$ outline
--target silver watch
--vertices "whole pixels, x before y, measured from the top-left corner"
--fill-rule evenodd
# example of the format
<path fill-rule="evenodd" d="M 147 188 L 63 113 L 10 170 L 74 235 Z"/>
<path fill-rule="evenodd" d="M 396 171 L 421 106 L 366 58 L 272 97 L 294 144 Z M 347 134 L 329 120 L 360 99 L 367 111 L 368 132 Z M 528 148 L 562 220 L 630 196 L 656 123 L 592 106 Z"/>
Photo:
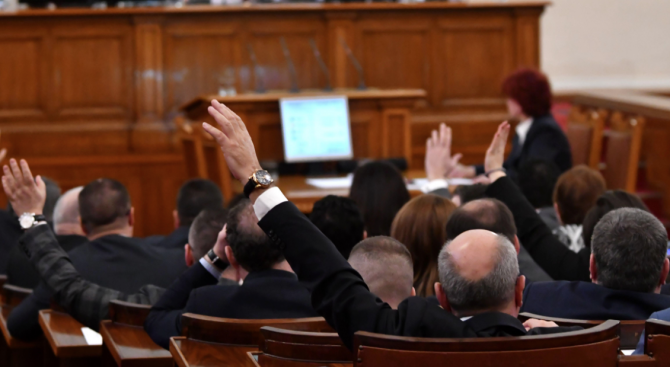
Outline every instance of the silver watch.
<path fill-rule="evenodd" d="M 30 229 L 36 225 L 46 222 L 46 217 L 41 214 L 36 215 L 33 213 L 24 213 L 19 216 L 19 221 L 20 227 L 24 230 Z"/>

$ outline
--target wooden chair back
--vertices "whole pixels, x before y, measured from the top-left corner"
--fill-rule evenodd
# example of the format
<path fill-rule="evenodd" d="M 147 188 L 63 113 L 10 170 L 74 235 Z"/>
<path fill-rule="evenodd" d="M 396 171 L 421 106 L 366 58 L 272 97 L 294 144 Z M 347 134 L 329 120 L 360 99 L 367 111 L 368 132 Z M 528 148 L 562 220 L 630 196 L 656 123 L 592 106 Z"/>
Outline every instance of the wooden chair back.
<path fill-rule="evenodd" d="M 585 109 L 575 105 L 571 109 L 568 121 L 566 134 L 570 144 L 572 153 L 573 165 L 583 164 L 597 170 L 600 162 L 602 146 L 602 140 L 605 121 L 608 112 L 604 110 Z"/>
<path fill-rule="evenodd" d="M 4 284 L 0 293 L 2 295 L 0 305 L 0 331 L 2 335 L 0 337 L 0 366 L 25 366 L 42 365 L 44 358 L 44 338 L 42 337 L 34 341 L 22 341 L 12 337 L 7 326 L 7 320 L 12 309 L 19 304 L 32 293 L 32 290 L 15 286 Z"/>
<path fill-rule="evenodd" d="M 307 332 L 282 329 L 274 327 L 262 327 L 261 331 L 262 339 L 259 345 L 259 350 L 263 353 L 258 356 L 258 364 L 263 367 L 309 367 L 324 366 L 333 367 L 353 364 L 353 355 L 342 343 L 338 335 L 334 333 Z"/>
<path fill-rule="evenodd" d="M 645 329 L 645 320 L 623 320 L 619 322 L 619 326 L 617 332 L 620 338 L 620 345 L 621 349 L 635 349 L 640 337 Z M 542 320 L 550 321 L 554 322 L 560 326 L 580 326 L 584 328 L 590 328 L 601 324 L 606 321 L 600 320 L 581 320 L 558 318 L 549 317 L 525 312 L 519 315 L 519 318 L 522 322 L 531 318 Z"/>
<path fill-rule="evenodd" d="M 659 362 L 659 366 L 666 366 L 670 365 L 670 322 L 652 319 L 646 321 L 645 328 L 645 354 L 653 358 Z"/>
<path fill-rule="evenodd" d="M 432 365 L 447 365 L 452 367 L 481 366 L 534 366 L 551 367 L 555 366 L 590 367 L 612 367 L 617 365 L 619 342 L 617 334 L 618 321 L 610 320 L 591 328 L 573 332 L 534 336 L 457 339 L 434 339 L 391 336 L 362 332 L 355 333 L 354 350 L 357 355 L 356 366 L 375 367 L 379 366 L 392 367 L 399 366 L 408 367 Z"/>
<path fill-rule="evenodd" d="M 604 157 L 604 165 L 603 175 L 607 183 L 609 189 L 621 189 L 630 192 L 635 192 L 636 187 L 643 130 L 646 122 L 645 118 L 640 116 L 626 116 L 620 112 L 613 112 L 608 124 L 608 128 L 604 133 L 606 140 L 606 145 Z"/>
<path fill-rule="evenodd" d="M 187 174 L 191 178 L 202 178 L 211 180 L 217 184 L 221 189 L 226 200 L 230 200 L 234 194 L 232 183 L 233 182 L 222 152 L 215 140 L 206 132 L 202 128 L 201 124 L 188 121 L 181 117 L 176 117 L 175 122 L 177 129 L 177 135 L 181 143 Z"/>
<path fill-rule="evenodd" d="M 144 327 L 144 323 L 151 310 L 151 306 L 132 303 L 116 300 L 109 301 L 109 308 L 110 320 L 115 323 L 132 326 Z"/>
<path fill-rule="evenodd" d="M 261 327 L 268 326 L 292 330 L 319 332 L 332 332 L 332 329 L 322 317 L 294 319 L 270 319 L 250 320 L 218 318 L 187 313 L 182 316 L 182 335 L 188 338 L 207 342 L 230 345 L 248 346 L 257 347 L 261 340 Z"/>

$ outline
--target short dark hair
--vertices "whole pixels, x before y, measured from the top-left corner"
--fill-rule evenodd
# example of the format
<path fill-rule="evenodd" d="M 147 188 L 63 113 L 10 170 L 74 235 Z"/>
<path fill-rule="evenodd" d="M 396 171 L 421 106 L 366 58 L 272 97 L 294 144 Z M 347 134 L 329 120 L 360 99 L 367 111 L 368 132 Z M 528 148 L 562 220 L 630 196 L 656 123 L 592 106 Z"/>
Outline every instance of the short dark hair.
<path fill-rule="evenodd" d="M 364 225 L 363 218 L 356 204 L 352 199 L 333 195 L 329 195 L 315 202 L 310 217 L 310 221 L 325 235 L 333 242 L 338 250 L 346 260 L 349 256 L 352 248 L 363 239 L 364 233 Z"/>
<path fill-rule="evenodd" d="M 552 101 L 552 96 L 551 87 L 548 78 L 542 72 L 529 68 L 521 68 L 508 76 L 503 83 L 502 90 L 505 95 L 519 103 L 525 115 L 532 117 L 539 117 L 550 113 Z"/>
<path fill-rule="evenodd" d="M 230 210 L 228 219 L 227 232 L 227 241 L 230 246 L 237 261 L 244 269 L 250 272 L 270 269 L 274 265 L 284 260 L 283 253 L 279 247 L 269 239 L 269 238 L 258 225 L 258 220 L 255 215 L 253 208 L 249 200 L 243 200 Z"/>
<path fill-rule="evenodd" d="M 131 204 L 130 197 L 127 190 L 123 184 L 113 179 L 105 178 L 101 178 L 93 181 L 86 185 L 79 194 L 79 209 L 82 224 L 88 233 L 98 227 L 111 224 L 120 218 L 130 215 Z"/>
<path fill-rule="evenodd" d="M 227 221 L 228 211 L 222 208 L 203 209 L 193 221 L 190 228 L 188 237 L 189 245 L 193 251 L 193 259 L 199 259 L 204 256 L 207 252 L 213 248 L 216 243 L 218 237 L 218 233 L 223 229 Z"/>
<path fill-rule="evenodd" d="M 460 207 L 453 212 L 447 223 L 447 240 L 450 241 L 466 231 L 478 229 L 487 230 L 506 237 L 510 242 L 514 244 L 517 231 L 513 215 L 507 206 L 499 200 L 487 198 L 473 201 L 465 205 Z"/>
<path fill-rule="evenodd" d="M 598 272 L 598 282 L 604 286 L 612 289 L 652 293 L 659 284 L 661 274 L 668 246 L 668 239 L 667 232 L 662 223 L 650 213 L 634 208 L 621 208 L 609 212 L 596 225 L 593 236 L 592 249 Z"/>
<path fill-rule="evenodd" d="M 402 206 L 410 200 L 410 195 L 402 175 L 397 168 L 387 162 L 381 161 L 374 161 L 359 167 L 355 170 L 349 197 L 356 202 L 363 216 L 368 236 L 389 235 L 393 219 Z"/>
<path fill-rule="evenodd" d="M 567 171 L 560 176 L 556 184 L 553 195 L 553 201 L 557 204 L 558 210 L 562 223 L 566 225 L 574 224 L 578 225 L 582 224 L 589 210 L 595 205 L 597 200 L 602 194 L 606 192 L 606 184 L 604 179 L 600 172 L 583 165 L 578 165 Z"/>
<path fill-rule="evenodd" d="M 535 209 L 553 206 L 553 196 L 554 188 L 559 177 L 560 173 L 559 169 L 553 162 L 541 159 L 530 159 L 522 164 L 519 168 L 518 175 L 518 185 L 524 195 Z"/>
<path fill-rule="evenodd" d="M 598 198 L 595 205 L 588 212 L 583 222 L 583 229 L 582 234 L 585 246 L 590 249 L 595 227 L 601 219 L 608 213 L 613 210 L 621 208 L 636 208 L 648 212 L 650 212 L 648 208 L 640 198 L 634 195 L 621 190 L 617 190 L 613 191 L 607 191 Z"/>
<path fill-rule="evenodd" d="M 479 183 L 472 185 L 463 185 L 457 186 L 454 192 L 453 196 L 458 196 L 460 199 L 460 204 L 461 206 L 471 201 L 478 200 L 486 197 L 485 193 L 489 185 Z"/>
<path fill-rule="evenodd" d="M 213 181 L 197 178 L 188 181 L 181 186 L 177 196 L 177 211 L 181 226 L 189 226 L 200 212 L 205 209 L 214 208 L 222 208 L 224 204 L 223 196 L 218 186 Z"/>

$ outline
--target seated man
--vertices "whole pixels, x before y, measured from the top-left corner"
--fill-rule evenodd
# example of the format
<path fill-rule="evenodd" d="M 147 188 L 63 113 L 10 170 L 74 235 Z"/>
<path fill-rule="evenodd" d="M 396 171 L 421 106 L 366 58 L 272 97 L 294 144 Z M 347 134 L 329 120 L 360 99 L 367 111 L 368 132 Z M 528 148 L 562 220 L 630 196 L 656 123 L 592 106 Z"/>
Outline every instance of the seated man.
<path fill-rule="evenodd" d="M 258 224 L 268 235 L 275 245 L 285 249 L 284 254 L 301 281 L 311 292 L 313 306 L 337 331 L 344 344 L 351 348 L 354 332 L 367 331 L 396 335 L 434 337 L 463 337 L 515 335 L 524 335 L 528 332 L 516 317 L 520 306 L 525 279 L 518 275 L 518 266 L 514 247 L 506 238 L 487 231 L 468 231 L 442 249 L 439 271 L 443 284 L 436 284 L 436 293 L 444 309 L 420 297 L 411 297 L 404 301 L 394 310 L 371 293 L 357 272 L 353 270 L 332 244 L 292 203 L 288 202 L 279 189 L 258 178 L 270 176 L 261 170 L 249 135 L 242 120 L 225 106 L 214 100 L 208 111 L 218 123 L 221 131 L 206 123 L 202 127 L 213 136 L 222 149 L 228 165 L 234 176 L 247 186 L 247 193 L 253 202 Z M 556 332 L 565 330 L 560 328 L 548 329 L 543 328 L 535 332 Z M 496 285 L 496 293 L 489 293 L 491 283 Z M 465 293 L 461 292 L 463 286 L 467 287 Z"/>
<path fill-rule="evenodd" d="M 196 216 L 205 209 L 216 209 L 223 208 L 223 196 L 218 186 L 213 182 L 209 180 L 196 178 L 188 181 L 180 187 L 177 198 L 176 208 L 173 212 L 174 230 L 169 236 L 153 236 L 148 239 L 150 241 L 155 241 L 157 246 L 168 249 L 183 248 L 188 241 L 189 229 Z"/>
<path fill-rule="evenodd" d="M 512 213 L 509 210 L 502 202 L 494 199 L 479 199 L 467 203 L 455 210 L 447 223 L 447 240 L 452 240 L 464 232 L 475 229 L 481 229 L 488 230 L 506 237 L 514 246 L 518 254 L 518 259 L 520 271 L 530 282 L 545 281 L 552 281 L 551 277 L 540 267 L 533 260 L 530 255 L 520 243 L 516 234 L 517 230 Z"/>
<path fill-rule="evenodd" d="M 198 288 L 180 279 L 169 287 L 161 299 L 153 305 L 151 312 L 145 322 L 145 329 L 155 343 L 167 349 L 169 345 L 169 337 L 181 335 L 181 315 L 187 312 L 210 316 L 243 319 L 267 319 L 308 317 L 317 316 L 310 302 L 310 296 L 306 289 L 301 285 L 279 249 L 258 226 L 256 217 L 249 201 L 245 200 L 230 210 L 226 238 L 229 246 L 225 248 L 226 256 L 231 266 L 240 267 L 249 272 L 241 286 L 211 286 Z M 218 269 L 225 268 L 227 264 L 221 264 Z"/>
<path fill-rule="evenodd" d="M 639 209 L 622 208 L 610 212 L 603 217 L 595 228 L 592 241 L 592 253 L 590 261 L 590 268 L 592 283 L 582 282 L 556 282 L 529 284 L 524 294 L 524 306 L 521 311 L 554 317 L 595 320 L 645 320 L 654 312 L 670 307 L 670 296 L 660 294 L 661 286 L 665 283 L 670 266 L 666 255 L 668 239 L 666 229 L 653 215 Z"/>
<path fill-rule="evenodd" d="M 70 190 L 63 194 L 58 200 L 55 206 L 53 216 L 53 229 L 59 244 L 64 251 L 68 252 L 88 241 L 79 222 L 79 205 L 78 196 L 83 187 L 78 187 Z M 18 246 L 14 246 L 9 255 L 9 261 L 7 269 L 7 283 L 20 287 L 32 289 L 38 285 L 41 279 L 40 275 L 31 265 L 28 258 Z"/>
<path fill-rule="evenodd" d="M 134 292 L 145 284 L 153 284 L 167 288 L 185 269 L 182 251 L 164 250 L 149 245 L 142 239 L 132 237 L 133 231 L 134 213 L 127 190 L 120 182 L 110 179 L 98 179 L 86 185 L 79 194 L 79 209 L 82 228 L 89 241 L 86 245 L 78 247 L 69 254 L 73 264 L 81 275 L 91 282 L 123 292 Z M 31 339 L 42 334 L 38 321 L 38 310 L 49 308 L 52 293 L 46 284 L 40 284 L 26 300 L 13 309 L 7 321 L 7 327 L 14 337 L 21 339 Z"/>
<path fill-rule="evenodd" d="M 366 237 L 363 218 L 361 213 L 353 199 L 333 195 L 329 195 L 314 203 L 313 209 L 310 215 L 310 221 L 333 242 L 342 255 L 346 258 L 348 258 L 352 248 Z"/>
<path fill-rule="evenodd" d="M 413 286 L 413 264 L 410 252 L 403 244 L 393 238 L 385 236 L 376 236 L 362 241 L 352 249 L 348 261 L 352 268 L 359 273 L 372 293 L 391 306 L 395 310 L 401 302 L 410 297 L 417 295 Z"/>

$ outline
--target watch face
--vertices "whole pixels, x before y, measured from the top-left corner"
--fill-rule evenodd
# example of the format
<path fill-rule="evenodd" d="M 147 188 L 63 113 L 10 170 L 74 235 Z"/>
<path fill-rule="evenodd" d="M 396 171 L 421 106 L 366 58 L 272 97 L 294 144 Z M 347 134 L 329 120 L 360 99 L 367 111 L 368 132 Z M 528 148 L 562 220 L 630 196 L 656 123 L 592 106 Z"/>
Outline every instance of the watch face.
<path fill-rule="evenodd" d="M 19 221 L 21 228 L 26 229 L 30 228 L 34 224 L 35 220 L 32 214 L 23 214 L 19 217 Z"/>
<path fill-rule="evenodd" d="M 256 179 L 259 184 L 264 186 L 268 186 L 273 183 L 273 180 L 271 176 L 268 171 L 262 170 L 256 172 Z"/>

